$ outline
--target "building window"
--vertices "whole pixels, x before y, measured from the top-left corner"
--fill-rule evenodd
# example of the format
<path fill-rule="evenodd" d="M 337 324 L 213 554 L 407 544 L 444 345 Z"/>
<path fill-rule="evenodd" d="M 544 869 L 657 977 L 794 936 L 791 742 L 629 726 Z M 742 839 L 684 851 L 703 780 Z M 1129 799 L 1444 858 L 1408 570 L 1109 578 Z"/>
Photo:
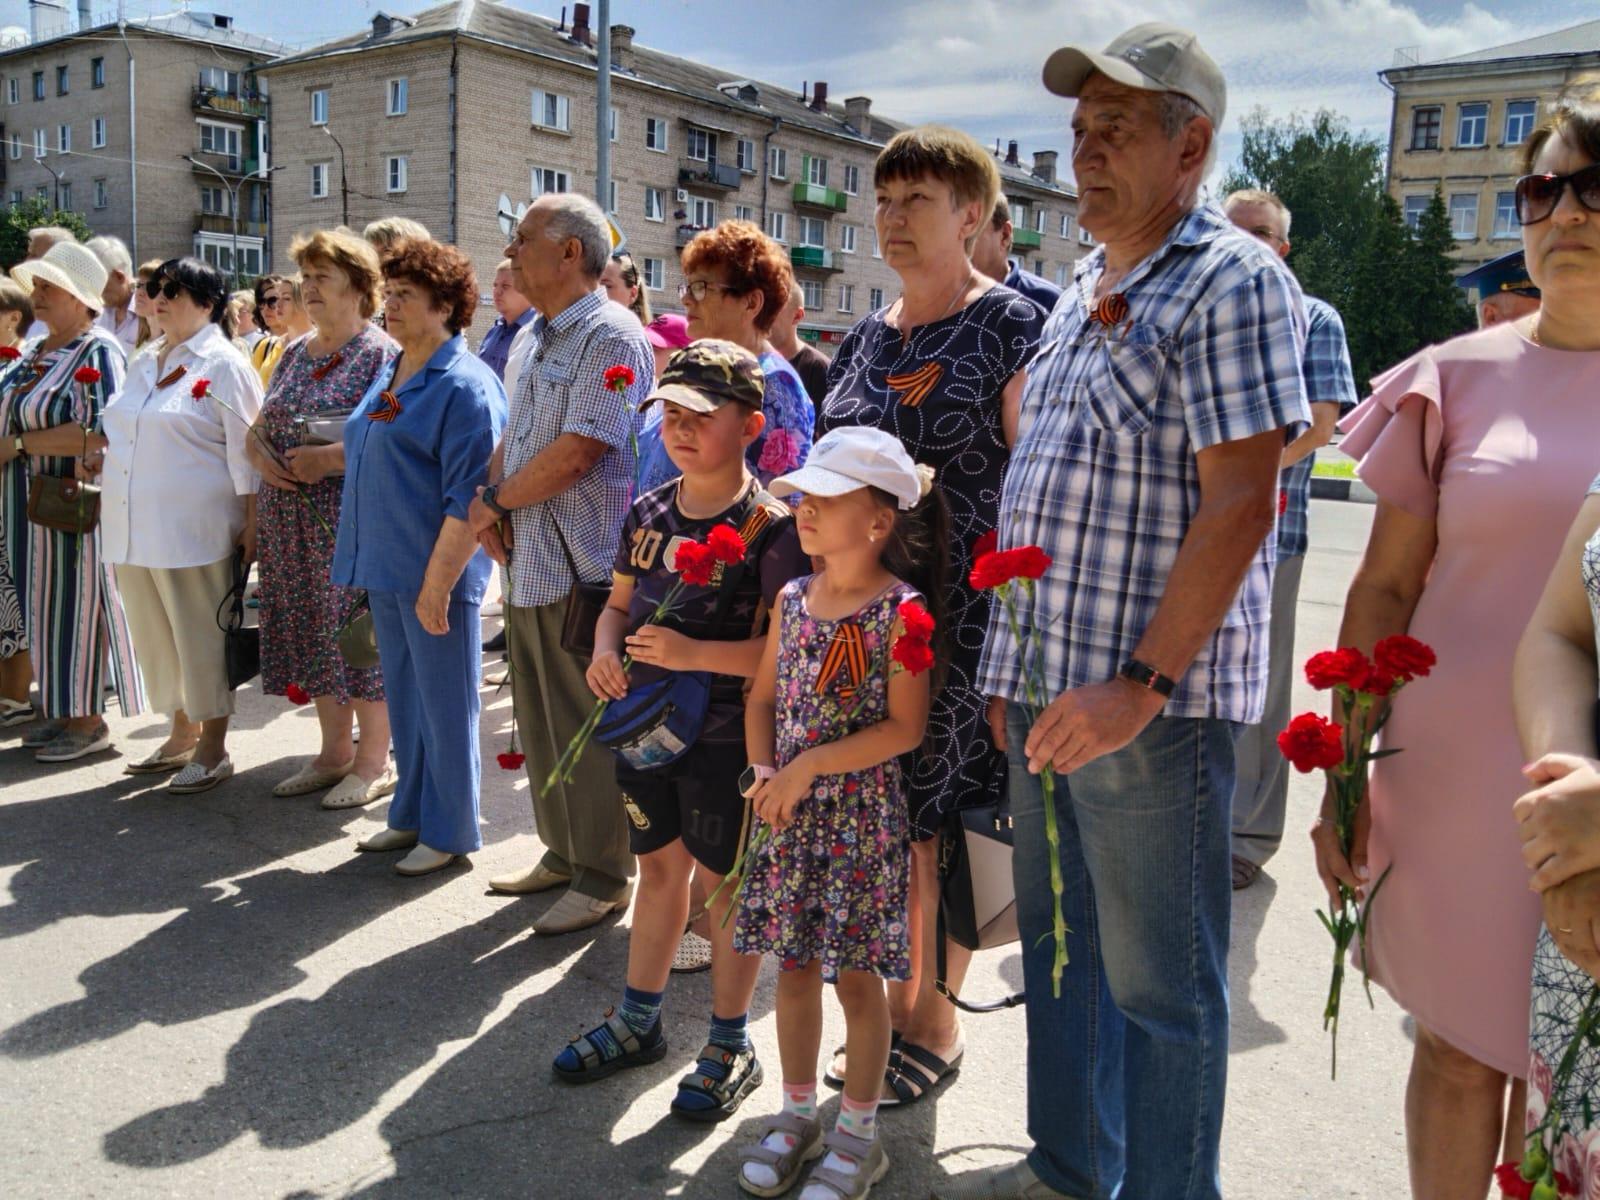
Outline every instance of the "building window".
<path fill-rule="evenodd" d="M 1504 238 L 1520 238 L 1520 225 L 1516 215 L 1515 192 L 1497 192 L 1492 237 L 1497 239 Z"/>
<path fill-rule="evenodd" d="M 208 66 L 200 69 L 199 80 L 201 86 L 215 93 L 226 96 L 239 96 L 239 77 L 237 72 L 227 70 L 220 67 Z"/>
<path fill-rule="evenodd" d="M 826 247 L 826 223 L 820 218 L 801 216 L 799 220 L 799 245 L 809 247 Z"/>
<path fill-rule="evenodd" d="M 881 309 L 884 305 L 885 296 L 883 288 L 874 287 L 869 290 L 869 306 L 874 311 Z"/>
<path fill-rule="evenodd" d="M 107 145 L 106 132 L 106 119 L 102 117 L 94 117 L 91 122 L 91 148 L 103 148 Z"/>
<path fill-rule="evenodd" d="M 1452 234 L 1459 241 L 1477 240 L 1478 194 L 1453 194 L 1449 201 L 1449 212 Z"/>
<path fill-rule="evenodd" d="M 91 59 L 91 88 L 100 88 L 105 86 L 104 58 L 98 57 Z M 97 203 L 97 208 L 105 206 Z"/>
<path fill-rule="evenodd" d="M 1047 210 L 1041 206 L 1035 210 L 1034 217 L 1033 228 L 1036 233 L 1044 234 L 1047 224 Z"/>
<path fill-rule="evenodd" d="M 753 222 L 754 216 L 754 211 L 752 206 L 740 204 L 735 206 L 734 215 L 734 220 L 749 222 Z"/>
<path fill-rule="evenodd" d="M 201 212 L 210 215 L 228 216 L 229 211 L 229 193 L 224 187 L 207 185 L 201 187 Z"/>
<path fill-rule="evenodd" d="M 1033 273 L 1038 276 L 1043 277 L 1046 269 L 1045 260 L 1041 257 L 1035 259 Z"/>
<path fill-rule="evenodd" d="M 388 80 L 387 85 L 387 101 L 386 116 L 406 115 L 408 109 L 408 78 L 397 78 Z"/>
<path fill-rule="evenodd" d="M 1489 108 L 1488 103 L 1463 103 L 1458 109 L 1457 147 L 1464 148 L 1481 147 L 1487 145 L 1487 127 Z"/>
<path fill-rule="evenodd" d="M 1027 217 L 1027 205 L 1022 202 L 1013 202 L 1010 206 L 1011 220 L 1014 230 L 1023 230 L 1028 228 Z"/>
<path fill-rule="evenodd" d="M 664 220 L 664 199 L 662 189 L 647 186 L 644 190 L 644 208 L 646 220 L 658 222 Z"/>
<path fill-rule="evenodd" d="M 69 68 L 63 65 L 55 67 L 56 95 L 61 96 L 69 95 Z"/>
<path fill-rule="evenodd" d="M 686 132 L 686 157 L 692 160 L 706 162 L 710 160 L 712 152 L 712 137 L 707 131 L 691 126 Z"/>
<path fill-rule="evenodd" d="M 200 150 L 204 153 L 226 156 L 230 161 L 230 165 L 237 169 L 241 156 L 241 130 L 235 126 L 201 122 L 199 126 L 200 134 Z"/>
<path fill-rule="evenodd" d="M 715 204 L 713 200 L 696 197 L 692 200 L 691 215 L 691 222 L 697 229 L 711 229 L 717 222 Z"/>
<path fill-rule="evenodd" d="M 669 149 L 668 123 L 665 119 L 657 117 L 646 117 L 645 145 L 648 150 L 664 153 Z"/>
<path fill-rule="evenodd" d="M 787 178 L 787 149 L 780 147 L 769 147 L 769 178 L 782 180 Z"/>
<path fill-rule="evenodd" d="M 61 153 L 69 153 L 71 149 L 71 127 L 67 124 L 60 124 L 57 130 L 57 150 Z"/>
<path fill-rule="evenodd" d="M 535 89 L 532 93 L 532 122 L 535 126 L 553 131 L 570 132 L 570 102 L 567 96 Z"/>
<path fill-rule="evenodd" d="M 32 73 L 32 98 L 36 101 L 42 101 L 45 97 L 44 71 L 36 71 Z"/>
<path fill-rule="evenodd" d="M 618 215 L 618 203 L 619 185 L 615 179 L 608 180 L 608 194 L 607 213 L 611 215 Z"/>
<path fill-rule="evenodd" d="M 842 284 L 839 291 L 838 311 L 842 313 L 850 313 L 854 311 L 854 284 Z"/>
<path fill-rule="evenodd" d="M 10 194 L 10 203 L 14 206 L 23 204 L 23 193 L 21 189 L 13 189 Z"/>
<path fill-rule="evenodd" d="M 1404 221 L 1408 228 L 1414 231 L 1418 228 L 1421 220 L 1429 205 L 1431 197 L 1426 195 L 1409 195 L 1403 198 L 1403 215 Z"/>
<path fill-rule="evenodd" d="M 1059 236 L 1063 239 L 1069 239 L 1071 235 L 1071 215 L 1065 212 L 1060 215 Z"/>
<path fill-rule="evenodd" d="M 876 228 L 873 231 L 873 257 L 876 259 L 882 259 L 881 244 Z"/>
<path fill-rule="evenodd" d="M 850 225 L 840 225 L 840 250 L 844 253 L 855 254 L 857 247 L 857 238 L 858 232 L 857 227 Z"/>
<path fill-rule="evenodd" d="M 1526 141 L 1533 129 L 1537 112 L 1537 100 L 1517 100 L 1507 102 L 1504 135 L 1505 145 L 1519 145 Z"/>
<path fill-rule="evenodd" d="M 1436 106 L 1414 108 L 1410 150 L 1433 150 L 1439 148 L 1442 117 L 1442 109 Z"/>
<path fill-rule="evenodd" d="M 767 224 L 767 235 L 776 241 L 782 243 L 787 241 L 787 214 L 782 212 L 769 212 Z"/>
<path fill-rule="evenodd" d="M 826 187 L 828 176 L 828 159 L 811 156 L 806 159 L 807 182 L 813 185 Z"/>
<path fill-rule="evenodd" d="M 310 123 L 314 126 L 327 125 L 329 118 L 329 93 L 325 88 L 311 91 L 311 112 Z"/>
<path fill-rule="evenodd" d="M 59 202 L 57 207 L 61 211 L 72 211 L 74 206 L 72 196 L 72 185 L 70 181 L 62 181 L 58 187 Z"/>
<path fill-rule="evenodd" d="M 1056 286 L 1063 289 L 1068 286 L 1070 271 L 1070 264 L 1062 263 L 1057 266 L 1055 274 L 1055 280 Z"/>
<path fill-rule="evenodd" d="M 665 280 L 664 263 L 662 259 L 645 257 L 643 261 L 643 279 L 647 290 L 659 291 L 664 288 Z"/>
<path fill-rule="evenodd" d="M 19 103 L 19 79 L 14 76 L 8 79 L 8 102 L 14 105 Z"/>
<path fill-rule="evenodd" d="M 405 193 L 408 189 L 408 156 L 388 156 L 387 161 L 387 192 L 391 194 L 398 193 Z"/>
<path fill-rule="evenodd" d="M 324 162 L 310 164 L 310 196 L 314 199 L 327 198 L 329 194 L 329 180 L 331 163 Z"/>
<path fill-rule="evenodd" d="M 531 176 L 531 194 L 536 197 L 543 194 L 562 193 L 569 192 L 571 185 L 570 175 L 567 171 L 550 168 L 534 167 Z"/>
<path fill-rule="evenodd" d="M 1093 235 L 1080 226 L 1078 232 L 1078 241 L 1081 246 L 1094 246 L 1094 241 Z"/>
<path fill-rule="evenodd" d="M 858 166 L 847 164 L 843 166 L 843 191 L 850 196 L 859 194 L 860 178 L 860 170 Z"/>
<path fill-rule="evenodd" d="M 747 174 L 753 174 L 756 169 L 756 154 L 754 141 L 749 139 L 737 139 L 737 166 L 740 171 Z"/>
<path fill-rule="evenodd" d="M 47 205 L 51 203 L 51 194 L 48 186 L 41 185 L 36 188 L 35 195 L 36 199 Z"/>
<path fill-rule="evenodd" d="M 15 160 L 21 158 L 22 140 L 19 134 L 13 133 L 10 138 L 10 157 Z"/>
<path fill-rule="evenodd" d="M 46 132 L 43 128 L 34 130 L 34 158 L 43 158 L 47 152 Z"/>
<path fill-rule="evenodd" d="M 821 311 L 824 303 L 824 287 L 819 281 L 803 280 L 801 284 L 804 307 L 814 311 Z"/>

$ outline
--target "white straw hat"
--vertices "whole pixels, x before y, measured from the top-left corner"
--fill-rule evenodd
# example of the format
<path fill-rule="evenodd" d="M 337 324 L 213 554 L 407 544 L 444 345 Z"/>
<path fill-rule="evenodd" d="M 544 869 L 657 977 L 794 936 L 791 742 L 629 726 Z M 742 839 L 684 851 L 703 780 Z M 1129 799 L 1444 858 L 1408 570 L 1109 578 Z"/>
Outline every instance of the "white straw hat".
<path fill-rule="evenodd" d="M 104 265 L 91 249 L 76 242 L 62 242 L 52 246 L 42 258 L 19 263 L 10 270 L 11 277 L 28 292 L 32 293 L 35 281 L 41 279 L 69 293 L 98 315 L 104 305 L 102 295 L 108 276 Z"/>

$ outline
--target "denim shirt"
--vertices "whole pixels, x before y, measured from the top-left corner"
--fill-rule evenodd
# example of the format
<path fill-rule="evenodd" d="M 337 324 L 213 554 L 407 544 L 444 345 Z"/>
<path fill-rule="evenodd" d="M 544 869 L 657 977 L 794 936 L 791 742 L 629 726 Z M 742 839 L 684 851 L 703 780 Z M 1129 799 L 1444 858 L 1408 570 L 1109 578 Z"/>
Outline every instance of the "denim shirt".
<path fill-rule="evenodd" d="M 507 404 L 502 383 L 492 369 L 470 353 L 459 333 L 439 348 L 424 367 L 393 393 L 400 409 L 392 421 L 373 419 L 385 406 L 380 395 L 390 387 L 391 371 L 376 378 L 344 426 L 346 464 L 341 515 L 331 574 L 333 583 L 407 595 L 417 594 L 446 516 L 464 520 L 477 488 L 486 485 L 489 460 L 506 421 Z M 480 603 L 492 570 L 491 560 L 479 549 L 452 588 L 451 601 Z"/>

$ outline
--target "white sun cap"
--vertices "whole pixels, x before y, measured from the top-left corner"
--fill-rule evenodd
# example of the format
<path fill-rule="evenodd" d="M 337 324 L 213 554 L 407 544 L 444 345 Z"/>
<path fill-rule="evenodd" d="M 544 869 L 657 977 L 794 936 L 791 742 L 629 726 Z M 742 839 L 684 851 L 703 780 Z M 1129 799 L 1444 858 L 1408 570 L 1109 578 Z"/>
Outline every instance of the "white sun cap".
<path fill-rule="evenodd" d="M 926 475 L 916 465 L 898 439 L 880 429 L 866 426 L 845 426 L 834 429 L 816 442 L 803 466 L 772 481 L 767 490 L 776 496 L 797 492 L 824 497 L 841 496 L 868 486 L 877 488 L 894 496 L 901 510 L 913 509 L 926 491 Z"/>

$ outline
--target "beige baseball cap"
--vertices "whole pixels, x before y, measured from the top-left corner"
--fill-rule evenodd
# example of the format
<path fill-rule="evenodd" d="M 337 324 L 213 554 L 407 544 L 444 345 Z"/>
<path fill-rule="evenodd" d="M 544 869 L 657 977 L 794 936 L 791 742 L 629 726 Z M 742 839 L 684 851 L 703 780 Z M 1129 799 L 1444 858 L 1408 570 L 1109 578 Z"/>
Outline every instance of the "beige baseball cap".
<path fill-rule="evenodd" d="M 1088 75 L 1097 71 L 1123 85 L 1139 89 L 1179 93 L 1194 101 L 1210 119 L 1214 127 L 1220 127 L 1226 106 L 1226 86 L 1222 72 L 1192 32 L 1168 24 L 1153 22 L 1138 25 L 1124 32 L 1098 53 L 1073 45 L 1052 52 L 1043 69 L 1043 83 L 1053 94 L 1077 98 Z"/>

